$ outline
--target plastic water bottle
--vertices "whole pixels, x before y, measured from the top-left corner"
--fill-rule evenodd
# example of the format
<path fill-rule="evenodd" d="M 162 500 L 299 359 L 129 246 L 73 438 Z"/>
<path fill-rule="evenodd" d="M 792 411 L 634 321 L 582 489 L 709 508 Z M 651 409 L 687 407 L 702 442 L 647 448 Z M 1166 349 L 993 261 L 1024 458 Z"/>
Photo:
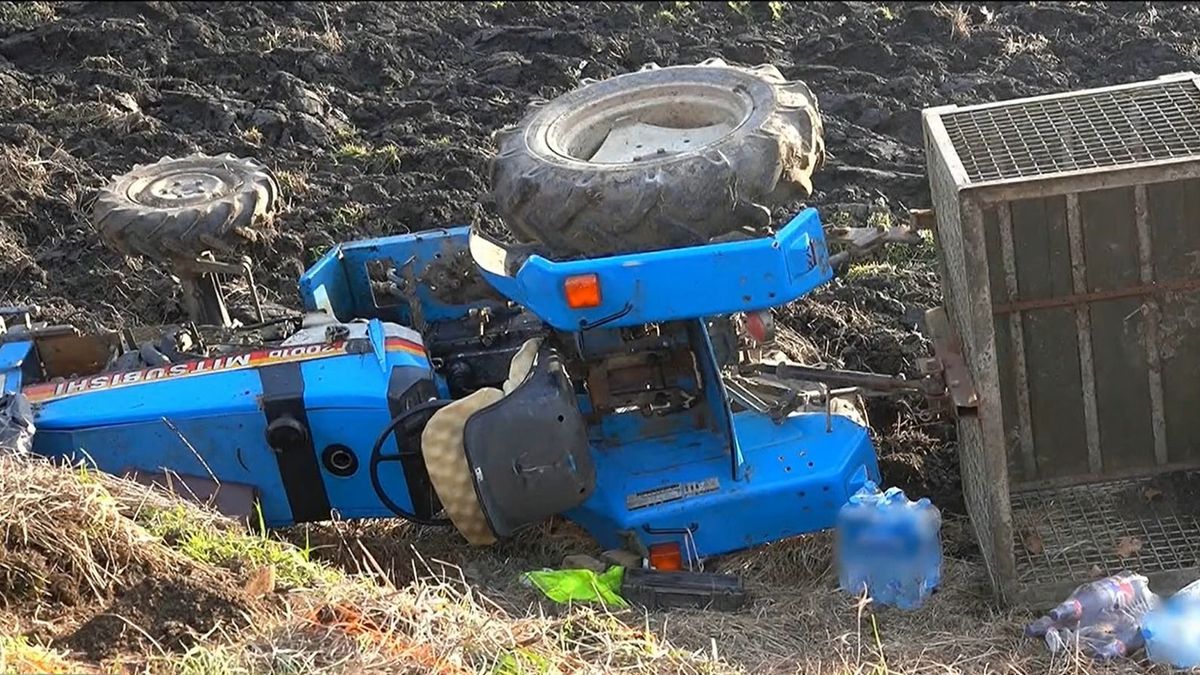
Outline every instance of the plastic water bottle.
<path fill-rule="evenodd" d="M 1151 661 L 1184 669 L 1200 667 L 1200 580 L 1188 585 L 1164 602 L 1160 608 L 1145 615 L 1141 627 L 1141 635 L 1145 642 L 1147 654 Z"/>
<path fill-rule="evenodd" d="M 1068 627 L 1089 623 L 1104 614 L 1137 607 L 1149 602 L 1153 593 L 1149 590 L 1147 578 L 1128 571 L 1123 571 L 1108 577 L 1084 584 L 1076 588 L 1068 598 L 1050 611 L 1046 617 L 1030 625 L 1026 630 L 1027 635 L 1034 636 L 1045 633 L 1044 629 L 1051 626 Z"/>
<path fill-rule="evenodd" d="M 1143 617 L 1158 605 L 1158 597 L 1149 589 L 1147 577 L 1123 571 L 1109 577 L 1080 585 L 1068 598 L 1042 617 L 1027 626 L 1024 633 L 1031 637 L 1043 637 L 1052 653 L 1077 650 L 1099 661 L 1108 661 L 1130 655 L 1143 646 L 1143 636 L 1140 629 Z"/>
<path fill-rule="evenodd" d="M 919 609 L 939 584 L 942 559 L 940 536 L 940 512 L 926 499 L 912 502 L 896 487 L 881 493 L 874 483 L 869 483 L 845 504 L 839 513 L 837 525 L 837 552 L 839 567 L 839 582 L 846 592 L 857 595 L 865 592 L 877 603 L 907 609 Z"/>
<path fill-rule="evenodd" d="M 1098 661 L 1106 662 L 1130 655 L 1140 649 L 1144 643 L 1139 628 L 1138 620 L 1131 614 L 1119 611 L 1100 615 L 1090 622 L 1073 629 L 1052 627 L 1048 629 L 1045 638 L 1051 653 L 1080 651 Z"/>
<path fill-rule="evenodd" d="M 851 496 L 838 513 L 836 528 L 837 541 L 836 552 L 840 587 L 848 593 L 860 595 L 869 590 L 870 572 L 869 560 L 864 556 L 862 547 L 851 543 L 860 541 L 869 529 L 876 512 L 875 507 L 882 495 L 872 482 L 868 482 L 867 486 Z"/>

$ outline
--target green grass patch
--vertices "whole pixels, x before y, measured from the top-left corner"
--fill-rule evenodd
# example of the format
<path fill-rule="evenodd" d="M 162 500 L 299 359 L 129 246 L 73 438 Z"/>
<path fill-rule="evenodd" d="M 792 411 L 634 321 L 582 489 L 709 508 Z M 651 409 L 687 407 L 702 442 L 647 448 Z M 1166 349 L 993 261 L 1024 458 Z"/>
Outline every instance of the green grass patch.
<path fill-rule="evenodd" d="M 174 675 L 252 675 L 255 671 L 247 664 L 245 650 L 239 647 L 201 643 L 175 659 L 168 659 L 161 665 L 163 672 L 168 672 Z"/>
<path fill-rule="evenodd" d="M 547 675 L 551 673 L 559 672 L 554 666 L 550 659 L 530 649 L 521 647 L 501 655 L 492 671 L 493 675 Z"/>
<path fill-rule="evenodd" d="M 339 158 L 356 159 L 368 156 L 370 151 L 364 144 L 356 142 L 346 142 L 335 148 L 335 153 Z"/>
<path fill-rule="evenodd" d="M 340 227 L 356 227 L 364 221 L 367 215 L 368 211 L 366 207 L 357 203 L 349 203 L 338 207 L 333 216 L 335 226 Z"/>
<path fill-rule="evenodd" d="M 341 144 L 335 151 L 335 155 L 339 158 L 353 161 L 362 165 L 364 169 L 370 172 L 383 173 L 393 171 L 401 165 L 401 150 L 397 145 L 389 143 L 373 148 L 361 142 L 353 141 Z M 433 141 L 440 145 L 449 145 L 450 141 L 449 137 L 439 137 Z"/>
<path fill-rule="evenodd" d="M 333 131 L 334 138 L 338 141 L 343 142 L 351 142 L 357 140 L 359 135 L 358 129 L 352 125 L 341 125 L 336 127 Z"/>
<path fill-rule="evenodd" d="M 198 562 L 237 570 L 265 566 L 274 566 L 277 581 L 286 586 L 307 588 L 336 581 L 342 577 L 341 573 L 311 559 L 311 549 L 297 547 L 270 537 L 263 527 L 257 535 L 234 527 L 223 528 L 196 521 L 195 512 L 181 505 L 164 509 L 149 509 L 137 518 L 139 524 L 151 534 L 160 538 L 169 546 Z"/>
<path fill-rule="evenodd" d="M 377 172 L 385 173 L 399 168 L 401 161 L 400 151 L 399 147 L 394 144 L 389 143 L 382 146 L 372 149 L 368 155 L 369 163 L 369 168 Z"/>
<path fill-rule="evenodd" d="M 921 238 L 921 243 L 907 246 L 901 245 L 888 245 L 883 252 L 883 261 L 895 265 L 905 266 L 919 263 L 930 265 L 935 264 L 938 258 L 936 245 L 933 232 L 928 230 L 922 230 L 918 232 Z"/>
<path fill-rule="evenodd" d="M 286 193 L 295 194 L 301 194 L 308 191 L 310 187 L 308 181 L 307 174 L 295 171 L 281 170 L 274 173 L 279 183 Z"/>
<path fill-rule="evenodd" d="M 843 277 L 847 282 L 856 282 L 861 280 L 883 276 L 895 276 L 897 271 L 894 264 L 886 262 L 874 261 L 869 262 L 855 263 L 848 268 Z"/>

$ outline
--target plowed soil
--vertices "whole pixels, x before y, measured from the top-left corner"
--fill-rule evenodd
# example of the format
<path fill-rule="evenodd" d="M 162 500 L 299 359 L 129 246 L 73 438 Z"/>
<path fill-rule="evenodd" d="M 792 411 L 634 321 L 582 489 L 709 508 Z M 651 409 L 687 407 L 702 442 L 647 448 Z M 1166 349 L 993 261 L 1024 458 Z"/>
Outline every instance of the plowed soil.
<path fill-rule="evenodd" d="M 927 205 L 919 110 L 937 104 L 977 102 L 1138 80 L 1195 67 L 1200 11 L 1186 3 L 990 3 L 967 6 L 888 3 L 385 3 L 102 3 L 0 4 L 0 304 L 37 303 L 45 318 L 85 325 L 153 324 L 183 318 L 178 291 L 164 269 L 145 261 L 123 258 L 100 245 L 88 224 L 89 201 L 107 178 L 140 163 L 201 151 L 255 156 L 277 170 L 291 202 L 272 239 L 251 251 L 272 300 L 296 305 L 295 276 L 335 241 L 457 224 L 497 223 L 488 200 L 487 169 L 492 130 L 516 121 L 531 100 L 562 94 L 585 78 L 604 78 L 654 62 L 667 65 L 720 57 L 747 64 L 775 62 L 789 78 L 806 80 L 821 101 L 830 158 L 811 201 L 829 217 L 854 222 Z M 786 312 L 790 326 L 813 341 L 827 362 L 886 373 L 916 374 L 914 360 L 928 349 L 911 318 L 940 299 L 927 257 L 831 285 Z M 889 479 L 952 508 L 958 501 L 950 428 L 921 420 L 919 402 L 874 404 L 872 415 Z"/>

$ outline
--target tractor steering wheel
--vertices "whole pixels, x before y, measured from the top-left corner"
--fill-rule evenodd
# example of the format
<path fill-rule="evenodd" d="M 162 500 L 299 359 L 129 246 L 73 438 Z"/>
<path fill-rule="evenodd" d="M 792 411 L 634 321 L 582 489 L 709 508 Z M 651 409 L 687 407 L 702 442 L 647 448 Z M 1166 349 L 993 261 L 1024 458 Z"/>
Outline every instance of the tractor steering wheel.
<path fill-rule="evenodd" d="M 399 461 L 416 453 L 403 453 L 383 454 L 383 448 L 388 438 L 394 433 L 401 431 L 406 435 L 413 433 L 426 424 L 433 413 L 452 402 L 444 399 L 435 399 L 420 404 L 393 417 L 381 433 L 372 447 L 369 464 L 369 473 L 372 485 L 380 501 L 398 516 L 417 524 L 429 526 L 449 526 L 453 523 L 447 518 L 424 518 L 406 510 L 394 502 L 383 488 L 378 474 L 379 465 L 384 462 Z"/>

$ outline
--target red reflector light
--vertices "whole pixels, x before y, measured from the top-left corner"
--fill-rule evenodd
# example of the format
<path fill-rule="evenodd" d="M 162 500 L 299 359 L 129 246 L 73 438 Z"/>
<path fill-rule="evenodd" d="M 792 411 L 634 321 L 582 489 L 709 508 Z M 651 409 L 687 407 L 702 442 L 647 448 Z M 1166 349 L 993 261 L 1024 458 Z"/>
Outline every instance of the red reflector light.
<path fill-rule="evenodd" d="M 747 334 L 759 345 L 764 345 L 773 342 L 775 337 L 775 323 L 770 309 L 756 312 L 750 312 L 745 314 Z"/>

